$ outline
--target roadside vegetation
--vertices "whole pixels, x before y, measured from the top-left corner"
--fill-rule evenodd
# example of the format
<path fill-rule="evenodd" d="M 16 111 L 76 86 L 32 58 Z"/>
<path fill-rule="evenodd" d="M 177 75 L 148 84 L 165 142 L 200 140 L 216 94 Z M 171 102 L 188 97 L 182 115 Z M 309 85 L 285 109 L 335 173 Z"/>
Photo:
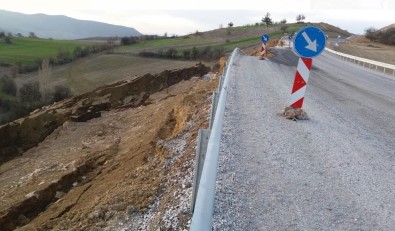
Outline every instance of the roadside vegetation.
<path fill-rule="evenodd" d="M 40 67 L 38 73 L 38 77 L 35 81 L 27 82 L 22 84 L 17 82 L 14 78 L 4 74 L 0 80 L 0 125 L 25 115 L 38 108 L 64 99 L 72 95 L 69 86 L 64 84 L 52 85 L 50 79 L 52 70 L 48 59 L 44 59 Z"/>
<path fill-rule="evenodd" d="M 374 28 L 369 28 L 364 32 L 366 32 L 365 37 L 366 35 L 366 38 L 374 42 L 379 42 L 388 45 L 395 45 L 395 28 L 391 28 L 384 30 L 377 30 Z"/>

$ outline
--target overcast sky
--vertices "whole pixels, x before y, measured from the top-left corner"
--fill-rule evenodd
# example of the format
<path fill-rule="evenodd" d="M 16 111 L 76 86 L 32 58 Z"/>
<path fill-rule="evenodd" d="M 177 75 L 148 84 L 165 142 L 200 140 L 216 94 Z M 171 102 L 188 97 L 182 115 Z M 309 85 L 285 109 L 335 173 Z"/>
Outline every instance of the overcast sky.
<path fill-rule="evenodd" d="M 162 34 L 166 32 L 170 35 L 174 34 L 183 35 L 200 31 L 205 31 L 219 28 L 220 24 L 226 27 L 229 22 L 233 22 L 235 26 L 239 26 L 259 22 L 268 11 L 275 22 L 285 19 L 289 22 L 296 22 L 296 14 L 304 14 L 307 22 L 327 22 L 353 33 L 362 34 L 366 28 L 371 27 L 379 29 L 395 22 L 395 0 L 259 0 L 230 0 L 226 1 L 212 0 L 113 0 L 106 1 L 97 0 L 0 0 L 0 9 L 30 14 L 41 13 L 52 15 L 64 15 L 78 19 L 91 20 L 132 27 L 144 34 Z"/>

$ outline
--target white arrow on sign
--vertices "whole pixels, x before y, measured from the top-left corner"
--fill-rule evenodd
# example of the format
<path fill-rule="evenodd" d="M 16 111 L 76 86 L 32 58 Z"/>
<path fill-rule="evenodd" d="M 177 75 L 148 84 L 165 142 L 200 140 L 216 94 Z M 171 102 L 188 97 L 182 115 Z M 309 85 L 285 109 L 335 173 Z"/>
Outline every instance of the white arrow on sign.
<path fill-rule="evenodd" d="M 315 52 L 317 52 L 317 40 L 311 41 L 311 40 L 305 31 L 302 34 L 302 35 L 308 44 L 306 47 L 306 48 Z"/>

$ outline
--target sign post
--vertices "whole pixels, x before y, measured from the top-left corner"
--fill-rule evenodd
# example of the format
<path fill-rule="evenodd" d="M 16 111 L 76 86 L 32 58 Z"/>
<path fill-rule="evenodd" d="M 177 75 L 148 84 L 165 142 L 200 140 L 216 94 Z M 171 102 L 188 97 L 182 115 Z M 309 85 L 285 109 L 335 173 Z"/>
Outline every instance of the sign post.
<path fill-rule="evenodd" d="M 259 59 L 262 60 L 263 60 L 266 52 L 266 44 L 269 40 L 270 39 L 268 34 L 263 34 L 261 37 L 262 43 L 260 51 L 260 54 Z"/>
<path fill-rule="evenodd" d="M 295 76 L 294 83 L 291 94 L 291 101 L 290 108 L 302 108 L 305 93 L 310 72 L 312 65 L 312 58 L 317 56 L 324 50 L 326 43 L 326 37 L 323 31 L 318 28 L 313 26 L 309 26 L 302 29 L 297 33 L 294 39 L 294 50 L 296 54 L 300 57 L 298 62 L 297 71 Z"/>

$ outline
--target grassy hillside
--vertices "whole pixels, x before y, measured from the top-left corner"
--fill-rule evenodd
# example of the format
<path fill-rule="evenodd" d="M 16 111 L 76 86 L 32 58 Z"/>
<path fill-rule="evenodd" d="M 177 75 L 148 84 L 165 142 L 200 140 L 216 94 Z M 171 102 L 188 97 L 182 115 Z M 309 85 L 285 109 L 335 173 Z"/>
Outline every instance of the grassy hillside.
<path fill-rule="evenodd" d="M 268 34 L 272 40 L 297 32 L 303 27 L 312 25 L 320 28 L 331 37 L 339 35 L 345 36 L 347 37 L 351 35 L 350 33 L 337 27 L 324 23 L 292 23 L 290 24 L 278 24 L 267 27 L 263 25 L 252 25 L 237 27 L 217 29 L 205 32 L 199 32 L 181 37 L 169 38 L 163 38 L 154 40 L 144 41 L 136 44 L 125 46 L 121 46 L 115 49 L 115 52 L 137 54 L 143 51 L 146 52 L 157 52 L 161 50 L 166 50 L 172 48 L 176 49 L 180 53 L 193 47 L 200 49 L 208 46 L 216 48 L 217 47 L 221 47 L 227 53 L 237 47 L 244 49 L 259 47 L 261 42 L 260 37 L 263 34 Z"/>
<path fill-rule="evenodd" d="M 279 24 L 268 27 L 261 25 L 257 25 L 227 28 L 222 28 L 205 32 L 197 32 L 197 33 L 185 36 L 173 38 L 167 38 L 145 41 L 131 45 L 118 47 L 115 51 L 120 53 L 124 52 L 129 53 L 136 54 L 142 51 L 149 51 L 154 52 L 163 49 L 175 48 L 181 50 L 189 49 L 193 47 L 201 48 L 206 46 L 219 47 L 223 47 L 227 53 L 231 51 L 236 47 L 245 48 L 252 46 L 259 46 L 261 42 L 259 37 L 266 32 L 273 39 L 279 38 L 285 34 L 289 34 L 298 31 L 305 24 L 287 24 L 288 27 L 285 32 L 281 30 L 282 24 Z"/>
<path fill-rule="evenodd" d="M 45 58 L 56 57 L 60 50 L 65 50 L 71 52 L 78 46 L 83 47 L 95 44 L 95 42 L 80 41 L 72 40 L 55 40 L 51 39 L 31 38 L 18 38 L 14 37 L 12 40 L 12 44 L 6 44 L 1 41 L 0 44 L 0 63 L 14 64 L 19 63 L 28 65 L 36 62 L 36 60 Z"/>

